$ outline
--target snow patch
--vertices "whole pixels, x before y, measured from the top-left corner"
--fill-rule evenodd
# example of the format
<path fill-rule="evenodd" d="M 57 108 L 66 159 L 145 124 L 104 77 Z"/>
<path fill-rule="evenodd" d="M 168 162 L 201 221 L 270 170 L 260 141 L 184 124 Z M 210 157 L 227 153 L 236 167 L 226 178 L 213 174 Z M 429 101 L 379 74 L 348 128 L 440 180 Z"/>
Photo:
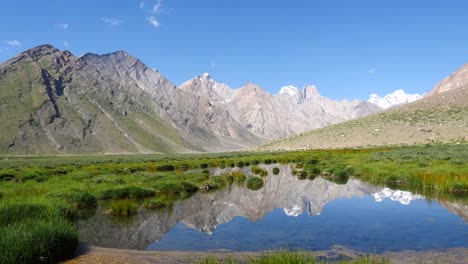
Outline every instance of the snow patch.
<path fill-rule="evenodd" d="M 297 96 L 299 93 L 299 89 L 296 87 L 292 85 L 288 85 L 288 86 L 281 87 L 279 94 L 287 94 L 291 96 Z"/>
<path fill-rule="evenodd" d="M 295 205 L 291 208 L 284 208 L 283 210 L 286 215 L 290 216 L 295 217 L 299 216 L 302 212 L 302 208 L 300 206 L 296 205 Z"/>
<path fill-rule="evenodd" d="M 392 201 L 396 201 L 399 202 L 404 205 L 408 205 L 414 200 L 423 199 L 424 197 L 420 195 L 416 195 L 411 193 L 412 192 L 397 190 L 393 190 L 389 188 L 385 188 L 378 192 L 373 194 L 374 197 L 376 202 L 381 202 L 386 199 L 388 198 L 392 200 Z"/>
<path fill-rule="evenodd" d="M 371 103 L 375 104 L 382 108 L 386 109 L 393 106 L 409 103 L 420 99 L 424 96 L 423 95 L 417 94 L 408 94 L 403 91 L 405 90 L 399 89 L 390 94 L 385 95 L 384 97 L 380 97 L 379 95 L 375 94 L 371 94 L 369 97 L 368 102 Z"/>

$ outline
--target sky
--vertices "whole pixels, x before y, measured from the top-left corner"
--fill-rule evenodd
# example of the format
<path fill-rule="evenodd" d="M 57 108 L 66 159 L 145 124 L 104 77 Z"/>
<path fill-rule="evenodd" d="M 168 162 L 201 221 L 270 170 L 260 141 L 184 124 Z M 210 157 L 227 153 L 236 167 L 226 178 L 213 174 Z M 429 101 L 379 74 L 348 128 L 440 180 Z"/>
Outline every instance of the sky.
<path fill-rule="evenodd" d="M 428 91 L 440 80 L 468 62 L 468 1 L 404 0 L 282 0 L 119 0 L 83 0 L 77 1 L 55 0 L 6 0 L 1 2 L 0 17 L 0 63 L 5 61 L 23 51 L 41 44 L 53 44 L 56 48 L 69 50 L 78 57 L 88 52 L 102 54 L 123 50 L 143 61 L 148 67 L 157 69 L 172 82 L 177 85 L 207 71 L 214 80 L 225 83 L 234 88 L 238 88 L 250 81 L 272 93 L 277 93 L 281 87 L 291 84 L 301 88 L 304 84 L 315 84 L 322 95 L 335 99 L 366 99 L 373 93 L 384 95 L 401 88 L 410 93 L 423 93 Z"/>

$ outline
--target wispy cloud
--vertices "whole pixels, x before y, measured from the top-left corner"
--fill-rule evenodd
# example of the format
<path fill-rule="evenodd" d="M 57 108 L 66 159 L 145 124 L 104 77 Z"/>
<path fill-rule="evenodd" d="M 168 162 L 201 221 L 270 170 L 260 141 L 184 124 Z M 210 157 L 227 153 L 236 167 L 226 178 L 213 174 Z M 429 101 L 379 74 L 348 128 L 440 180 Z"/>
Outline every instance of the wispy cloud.
<path fill-rule="evenodd" d="M 64 46 L 67 47 L 68 47 L 69 43 L 65 40 L 64 42 Z"/>
<path fill-rule="evenodd" d="M 378 71 L 374 68 L 370 68 L 369 70 L 368 68 L 368 74 L 371 75 L 375 75 L 377 72 Z"/>
<path fill-rule="evenodd" d="M 211 67 L 214 68 L 217 66 L 216 62 L 215 61 L 211 61 L 210 64 Z"/>
<path fill-rule="evenodd" d="M 100 19 L 102 20 L 102 21 L 109 25 L 113 26 L 117 26 L 122 24 L 123 22 L 122 20 L 114 18 L 108 18 L 104 17 Z"/>
<path fill-rule="evenodd" d="M 69 24 L 65 23 L 61 23 L 59 24 L 55 24 L 55 27 L 58 29 L 65 30 L 69 28 Z"/>
<path fill-rule="evenodd" d="M 157 14 L 161 12 L 161 0 L 159 0 L 153 5 L 152 12 L 153 14 Z"/>
<path fill-rule="evenodd" d="M 151 16 L 147 17 L 147 19 L 148 23 L 154 27 L 154 28 L 158 28 L 160 24 L 154 16 Z"/>
<path fill-rule="evenodd" d="M 144 1 L 141 1 L 139 5 L 141 10 L 142 9 L 143 9 L 145 4 Z"/>
<path fill-rule="evenodd" d="M 5 42 L 7 43 L 6 44 L 10 45 L 11 46 L 17 47 L 21 47 L 21 43 L 17 40 L 9 40 Z"/>

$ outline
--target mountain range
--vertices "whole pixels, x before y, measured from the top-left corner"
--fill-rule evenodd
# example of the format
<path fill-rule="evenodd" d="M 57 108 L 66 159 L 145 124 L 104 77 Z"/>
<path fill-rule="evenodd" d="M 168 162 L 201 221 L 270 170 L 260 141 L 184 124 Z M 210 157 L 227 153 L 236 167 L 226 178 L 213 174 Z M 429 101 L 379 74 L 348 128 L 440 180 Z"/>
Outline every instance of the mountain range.
<path fill-rule="evenodd" d="M 313 129 L 378 112 L 381 108 L 368 102 L 358 101 L 336 101 L 320 96 L 315 86 L 306 86 L 301 90 L 294 87 L 283 88 L 279 94 L 274 95 L 251 83 L 236 89 L 215 81 L 206 73 L 189 80 L 178 87 L 172 83 L 159 72 L 146 66 L 143 62 L 123 51 L 100 55 L 88 53 L 78 58 L 68 51 L 61 51 L 50 45 L 42 45 L 26 51 L 0 65 L 0 120 L 3 132 L 0 136 L 0 153 L 23 155 L 33 154 L 132 153 L 166 153 L 196 151 L 222 151 L 246 148 L 275 139 L 283 138 Z"/>
<path fill-rule="evenodd" d="M 376 114 L 386 108 L 397 111 L 405 107 L 400 105 L 422 98 L 416 94 L 406 94 L 402 89 L 381 98 L 374 94 L 366 101 L 336 101 L 320 95 L 316 87 L 312 85 L 305 85 L 300 89 L 292 85 L 281 88 L 278 94 L 272 94 L 251 82 L 242 87 L 234 89 L 225 84 L 215 81 L 207 72 L 177 86 L 172 83 L 159 72 L 146 66 L 143 62 L 123 51 L 100 55 L 88 53 L 78 58 L 68 51 L 61 51 L 50 45 L 42 45 L 26 51 L 0 65 L 0 120 L 3 132 L 0 136 L 0 153 L 16 155 L 41 154 L 90 154 L 210 152 L 244 149 L 275 140 L 282 140 L 309 131 Z M 435 91 L 449 90 L 467 80 L 467 71 L 467 67 L 442 81 L 426 98 L 433 97 Z"/>
<path fill-rule="evenodd" d="M 465 65 L 448 77 L 439 82 L 428 94 L 421 99 L 395 108 L 391 108 L 375 114 L 314 130 L 292 137 L 275 141 L 259 147 L 258 149 L 265 150 L 317 148 L 334 148 L 416 144 L 456 142 L 460 143 L 468 141 L 468 64 Z"/>

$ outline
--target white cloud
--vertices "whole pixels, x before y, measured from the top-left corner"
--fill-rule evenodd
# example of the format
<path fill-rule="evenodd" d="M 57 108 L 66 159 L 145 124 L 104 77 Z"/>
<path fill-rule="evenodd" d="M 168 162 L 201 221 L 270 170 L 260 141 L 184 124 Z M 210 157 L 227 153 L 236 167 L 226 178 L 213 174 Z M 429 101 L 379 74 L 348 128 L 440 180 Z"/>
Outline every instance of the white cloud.
<path fill-rule="evenodd" d="M 211 67 L 214 68 L 217 66 L 215 61 L 211 61 L 210 64 Z"/>
<path fill-rule="evenodd" d="M 151 24 L 154 28 L 158 28 L 160 24 L 156 19 L 154 16 L 150 16 L 149 18 L 148 16 L 146 20 L 149 22 L 150 26 Z"/>
<path fill-rule="evenodd" d="M 69 24 L 65 23 L 60 23 L 62 24 L 56 24 L 55 27 L 62 30 L 65 30 L 69 28 Z"/>
<path fill-rule="evenodd" d="M 145 5 L 144 1 L 141 1 L 139 5 L 141 10 L 142 9 L 144 8 L 144 3 Z"/>
<path fill-rule="evenodd" d="M 104 17 L 102 18 L 101 19 L 101 20 L 109 25 L 113 26 L 117 26 L 122 24 L 123 22 L 124 21 L 114 18 L 108 18 Z"/>
<path fill-rule="evenodd" d="M 68 47 L 68 45 L 69 45 L 67 41 L 65 39 L 64 44 L 65 45 L 63 46 Z"/>
<path fill-rule="evenodd" d="M 7 44 L 11 46 L 17 47 L 21 47 L 21 43 L 17 40 L 8 40 L 10 41 L 6 41 L 6 45 Z"/>
<path fill-rule="evenodd" d="M 368 74 L 371 75 L 375 75 L 377 72 L 378 71 L 374 68 L 370 68 L 369 70 L 368 68 Z"/>
<path fill-rule="evenodd" d="M 153 5 L 152 12 L 154 14 L 160 13 L 161 9 L 160 10 L 161 6 L 161 0 L 159 0 Z"/>

